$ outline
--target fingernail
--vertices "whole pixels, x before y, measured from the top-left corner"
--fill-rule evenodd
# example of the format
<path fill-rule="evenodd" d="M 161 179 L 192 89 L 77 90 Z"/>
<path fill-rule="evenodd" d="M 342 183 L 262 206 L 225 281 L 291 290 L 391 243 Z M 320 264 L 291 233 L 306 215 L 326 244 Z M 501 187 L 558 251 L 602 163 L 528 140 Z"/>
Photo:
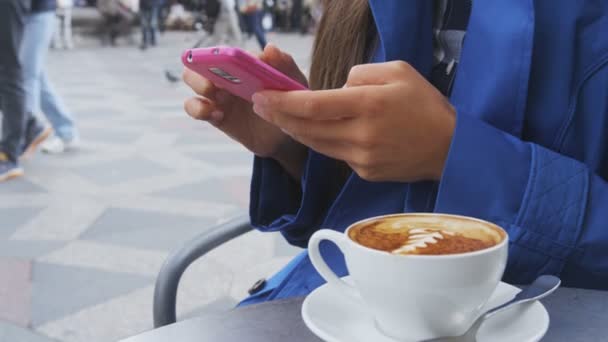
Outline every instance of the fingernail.
<path fill-rule="evenodd" d="M 263 108 L 259 106 L 256 104 L 254 104 L 253 107 L 253 111 L 261 117 L 264 118 L 266 118 L 266 114 L 264 112 Z"/>
<path fill-rule="evenodd" d="M 218 122 L 222 120 L 224 116 L 224 114 L 223 112 L 218 110 L 215 110 L 211 112 L 210 116 L 212 121 Z"/>
<path fill-rule="evenodd" d="M 190 99 L 190 100 L 186 102 L 185 106 L 186 112 L 188 112 L 189 115 L 194 116 L 201 111 L 202 107 L 201 103 L 198 101 L 197 101 Z"/>
<path fill-rule="evenodd" d="M 252 97 L 252 101 L 255 105 L 262 106 L 267 105 L 269 101 L 267 97 L 259 93 L 255 93 Z"/>

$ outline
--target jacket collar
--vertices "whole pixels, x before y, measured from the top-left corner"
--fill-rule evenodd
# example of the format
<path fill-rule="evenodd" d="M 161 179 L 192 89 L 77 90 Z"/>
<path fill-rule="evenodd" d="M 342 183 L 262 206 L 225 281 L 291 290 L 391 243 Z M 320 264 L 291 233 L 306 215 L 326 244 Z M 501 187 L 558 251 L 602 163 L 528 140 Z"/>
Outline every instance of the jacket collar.
<path fill-rule="evenodd" d="M 461 113 L 481 119 L 500 129 L 520 137 L 523 128 L 533 44 L 534 26 L 534 0 L 496 0 L 490 1 L 478 0 L 474 1 L 464 45 L 450 101 Z M 433 1 L 425 0 L 369 0 L 379 34 L 379 45 L 372 61 L 377 62 L 396 60 L 404 60 L 411 64 L 422 74 L 428 76 L 432 65 L 432 39 Z"/>
<path fill-rule="evenodd" d="M 534 0 L 501 0 L 485 1 L 473 1 L 473 7 L 463 49 L 451 98 L 451 102 L 460 110 L 468 115 L 477 117 L 490 124 L 517 137 L 521 137 L 524 123 L 534 36 Z"/>
<path fill-rule="evenodd" d="M 432 50 L 433 46 L 432 26 L 433 22 L 433 1 L 425 0 L 368 0 L 375 20 L 379 38 L 379 43 L 372 62 L 380 62 L 396 60 L 402 60 L 411 64 L 422 74 L 429 75 L 433 60 Z"/>

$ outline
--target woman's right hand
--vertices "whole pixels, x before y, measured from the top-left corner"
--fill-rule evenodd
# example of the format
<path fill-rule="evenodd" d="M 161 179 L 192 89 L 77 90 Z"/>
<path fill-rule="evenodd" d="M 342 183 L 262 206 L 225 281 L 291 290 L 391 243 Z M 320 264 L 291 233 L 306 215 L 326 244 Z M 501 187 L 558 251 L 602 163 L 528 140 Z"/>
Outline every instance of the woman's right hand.
<path fill-rule="evenodd" d="M 207 121 L 244 146 L 258 156 L 272 158 L 278 161 L 294 178 L 298 179 L 308 150 L 302 145 L 294 140 L 280 129 L 264 120 L 254 113 L 253 104 L 214 86 L 208 79 L 186 68 L 183 75 L 183 79 L 194 91 L 198 96 L 188 99 L 185 103 L 185 110 L 192 117 L 198 120 Z M 291 56 L 281 51 L 273 45 L 268 44 L 260 56 L 261 60 L 306 86 L 308 81 L 296 64 Z"/>

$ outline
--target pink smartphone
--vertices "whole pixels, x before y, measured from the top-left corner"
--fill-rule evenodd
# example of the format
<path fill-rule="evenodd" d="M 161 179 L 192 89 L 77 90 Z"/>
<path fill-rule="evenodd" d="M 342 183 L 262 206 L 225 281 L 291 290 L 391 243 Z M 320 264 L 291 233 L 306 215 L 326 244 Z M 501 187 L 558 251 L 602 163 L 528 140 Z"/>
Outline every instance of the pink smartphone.
<path fill-rule="evenodd" d="M 220 47 L 200 48 L 186 50 L 182 56 L 182 61 L 185 66 L 208 79 L 216 86 L 225 90 L 250 102 L 253 93 L 263 90 L 280 90 L 284 91 L 297 90 L 306 90 L 305 86 L 292 79 L 245 51 L 238 48 L 219 46 Z"/>

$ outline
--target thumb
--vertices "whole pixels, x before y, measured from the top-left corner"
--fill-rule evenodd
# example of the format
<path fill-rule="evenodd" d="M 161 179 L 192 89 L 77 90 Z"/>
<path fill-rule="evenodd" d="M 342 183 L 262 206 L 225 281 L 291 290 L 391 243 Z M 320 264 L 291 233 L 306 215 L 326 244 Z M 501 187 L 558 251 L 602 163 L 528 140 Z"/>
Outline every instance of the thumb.
<path fill-rule="evenodd" d="M 262 52 L 259 56 L 261 60 L 270 65 L 276 68 L 282 63 L 282 51 L 272 43 L 268 43 L 264 48 Z"/>
<path fill-rule="evenodd" d="M 268 43 L 260 55 L 260 59 L 264 62 L 293 79 L 297 81 L 305 86 L 309 86 L 305 75 L 301 71 L 295 62 L 291 55 L 287 54 L 282 51 L 272 43 Z"/>

